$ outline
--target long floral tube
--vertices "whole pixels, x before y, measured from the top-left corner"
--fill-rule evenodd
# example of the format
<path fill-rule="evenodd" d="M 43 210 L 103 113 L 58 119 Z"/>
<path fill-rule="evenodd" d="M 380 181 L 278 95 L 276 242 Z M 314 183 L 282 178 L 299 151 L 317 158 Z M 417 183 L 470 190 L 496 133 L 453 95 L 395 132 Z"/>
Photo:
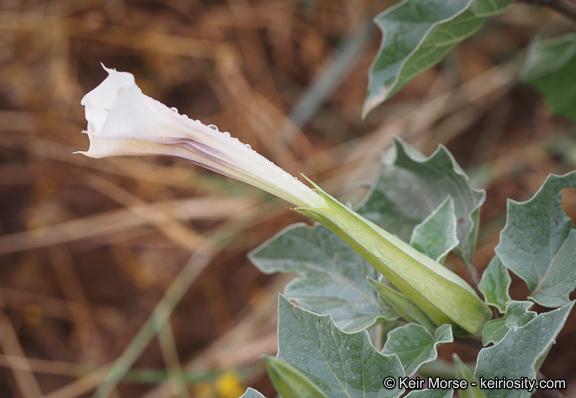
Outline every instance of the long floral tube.
<path fill-rule="evenodd" d="M 425 313 L 436 324 L 450 323 L 456 327 L 455 332 L 478 334 L 491 315 L 491 311 L 466 282 L 446 268 L 341 204 L 318 187 L 314 191 L 244 144 L 212 125 L 207 126 L 184 115 L 143 94 L 136 84 L 133 74 L 105 68 L 109 75 L 102 83 L 82 99 L 88 123 L 87 133 L 90 139 L 89 151 L 79 153 L 95 158 L 126 155 L 169 155 L 181 157 L 201 166 L 260 188 L 295 205 L 297 211 L 319 222 L 338 235 L 366 259 Z"/>
<path fill-rule="evenodd" d="M 174 108 L 169 108 L 163 104 L 143 94 L 137 85 L 132 74 L 103 67 L 110 74 L 99 86 L 84 96 L 81 102 L 85 107 L 85 113 L 88 124 L 87 133 L 90 139 L 89 151 L 79 153 L 96 158 L 127 155 L 168 155 L 181 157 L 201 166 L 262 189 L 297 206 L 325 206 L 324 200 L 318 194 L 294 177 L 226 132 L 222 132 L 214 125 L 207 125 L 181 114 Z"/>

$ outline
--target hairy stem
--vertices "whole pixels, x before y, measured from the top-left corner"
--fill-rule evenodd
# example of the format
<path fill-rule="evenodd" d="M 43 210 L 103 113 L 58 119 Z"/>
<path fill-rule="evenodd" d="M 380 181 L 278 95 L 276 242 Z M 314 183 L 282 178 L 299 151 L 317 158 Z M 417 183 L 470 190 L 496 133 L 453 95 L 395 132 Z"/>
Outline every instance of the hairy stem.
<path fill-rule="evenodd" d="M 480 273 L 476 264 L 472 260 L 468 260 L 466 257 L 462 256 L 461 258 L 464 265 L 464 268 L 468 278 L 470 284 L 476 292 L 478 294 L 482 297 L 478 287 L 480 280 Z"/>
<path fill-rule="evenodd" d="M 554 10 L 568 18 L 576 22 L 576 4 L 570 0 L 517 0 L 517 2 L 536 5 L 553 9 Z"/>

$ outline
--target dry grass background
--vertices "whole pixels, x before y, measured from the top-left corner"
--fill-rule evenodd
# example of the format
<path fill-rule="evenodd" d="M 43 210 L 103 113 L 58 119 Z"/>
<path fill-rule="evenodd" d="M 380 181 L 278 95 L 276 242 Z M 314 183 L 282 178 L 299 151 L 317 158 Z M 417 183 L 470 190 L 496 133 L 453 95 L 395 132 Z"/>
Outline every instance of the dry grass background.
<path fill-rule="evenodd" d="M 194 1 L 76 0 L 0 1 L 0 338 L 0 397 L 69 398 L 90 396 L 111 364 L 120 357 L 136 360 L 112 397 L 238 397 L 248 385 L 274 397 L 259 355 L 276 352 L 276 297 L 287 278 L 264 276 L 246 260 L 246 253 L 285 226 L 304 219 L 286 210 L 285 204 L 251 188 L 200 169 L 178 158 L 115 158 L 91 160 L 71 152 L 88 148 L 88 138 L 79 133 L 86 125 L 79 99 L 107 76 L 100 64 L 132 72 L 145 93 L 195 118 L 218 125 L 292 173 L 303 172 L 339 198 L 357 202 L 378 169 L 379 154 L 390 146 L 393 135 L 401 136 L 427 154 L 443 142 L 464 166 L 471 169 L 488 191 L 477 260 L 481 268 L 488 263 L 503 223 L 506 197 L 524 201 L 536 191 L 549 172 L 563 173 L 576 168 L 576 146 L 573 124 L 551 116 L 535 91 L 516 83 L 518 54 L 541 25 L 556 31 L 575 28 L 556 14 L 516 5 L 452 53 L 442 65 L 425 73 L 363 121 L 360 116 L 369 65 L 378 47 L 380 36 L 368 20 L 394 2 L 362 0 L 269 1 L 263 0 Z M 576 328 L 573 315 L 542 369 L 549 378 L 568 378 L 571 396 L 576 396 Z M 138 334 L 151 315 L 169 320 L 166 326 Z M 574 217 L 576 198 L 567 194 L 563 205 Z M 525 292 L 515 279 L 514 295 L 520 299 Z M 183 388 L 182 375 L 190 382 Z"/>

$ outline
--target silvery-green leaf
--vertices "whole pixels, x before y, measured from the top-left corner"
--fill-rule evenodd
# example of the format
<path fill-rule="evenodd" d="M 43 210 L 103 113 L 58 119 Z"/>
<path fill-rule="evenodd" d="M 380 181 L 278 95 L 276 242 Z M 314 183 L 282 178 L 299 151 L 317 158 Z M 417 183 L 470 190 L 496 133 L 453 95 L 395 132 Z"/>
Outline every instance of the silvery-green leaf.
<path fill-rule="evenodd" d="M 266 355 L 265 360 L 269 375 L 271 380 L 279 394 L 284 398 L 328 398 L 321 390 L 296 368 L 281 359 Z"/>
<path fill-rule="evenodd" d="M 476 245 L 480 207 L 485 199 L 485 192 L 472 187 L 470 180 L 446 148 L 441 146 L 430 156 L 426 157 L 399 139 L 395 139 L 395 158 L 391 164 L 384 164 L 381 172 L 370 193 L 358 212 L 389 232 L 397 235 L 405 241 L 409 241 L 413 229 L 437 209 L 448 197 L 452 197 L 457 221 L 457 234 L 458 240 L 457 253 L 470 261 Z"/>
<path fill-rule="evenodd" d="M 498 256 L 494 256 L 483 273 L 478 287 L 485 297 L 486 303 L 498 309 L 500 313 L 504 312 L 507 304 L 509 303 L 511 299 L 508 292 L 511 282 L 511 278 L 506 267 L 504 267 Z"/>
<path fill-rule="evenodd" d="M 567 303 L 569 294 L 576 288 L 576 230 L 571 219 L 566 215 L 561 206 L 562 190 L 566 188 L 576 188 L 576 171 L 562 176 L 550 175 L 539 190 L 530 200 L 520 203 L 512 200 L 508 200 L 507 223 L 501 234 L 500 242 L 495 250 L 504 265 L 527 283 L 531 293 L 530 299 L 546 307 L 558 307 Z"/>
<path fill-rule="evenodd" d="M 256 390 L 252 389 L 253 388 L 248 388 L 246 391 L 240 398 L 266 398 L 266 397 Z"/>
<path fill-rule="evenodd" d="M 437 63 L 457 44 L 478 30 L 483 24 L 487 17 L 503 12 L 512 1 L 508 0 L 428 0 L 424 1 L 414 0 L 405 0 L 377 15 L 374 21 L 381 31 L 383 36 L 381 45 L 370 71 L 368 92 L 363 111 L 365 115 L 396 92 L 416 76 Z"/>
<path fill-rule="evenodd" d="M 527 310 L 532 307 L 532 303 L 528 301 L 511 301 L 506 308 L 506 312 L 503 317 L 488 321 L 484 327 L 484 332 L 482 332 L 482 344 L 487 345 L 490 343 L 496 343 L 500 341 L 512 327 L 518 327 L 523 326 L 536 317 L 536 312 Z"/>
<path fill-rule="evenodd" d="M 510 301 L 506 309 L 504 316 L 487 322 L 484 329 L 482 338 L 484 346 L 492 342 L 496 343 L 501 340 L 512 327 L 521 327 L 536 317 L 536 313 L 528 310 L 532 305 L 532 302 L 522 301 Z"/>
<path fill-rule="evenodd" d="M 383 388 L 382 382 L 385 377 L 390 376 L 396 378 L 406 376 L 401 363 L 396 355 L 384 355 L 378 352 L 371 343 L 367 332 L 346 333 L 339 329 L 331 319 L 330 315 L 320 316 L 292 304 L 281 295 L 279 301 L 279 314 L 278 337 L 279 344 L 278 357 L 295 367 L 322 390 L 329 398 L 375 398 L 398 397 L 404 392 L 397 388 L 388 390 Z"/>
<path fill-rule="evenodd" d="M 477 379 L 481 378 L 494 380 L 496 378 L 519 379 L 523 377 L 532 380 L 536 379 L 537 369 L 548 352 L 556 337 L 562 328 L 575 302 L 570 302 L 562 307 L 546 313 L 540 314 L 521 327 L 513 326 L 501 340 L 493 346 L 483 349 L 479 352 L 476 369 L 474 374 Z M 487 389 L 483 391 L 487 398 L 527 398 L 531 395 L 527 390 L 509 389 Z"/>
<path fill-rule="evenodd" d="M 576 122 L 576 33 L 570 33 L 562 36 L 546 40 L 538 40 L 530 45 L 522 77 L 525 82 L 537 88 L 543 95 L 549 107 L 554 114 L 562 115 Z"/>
<path fill-rule="evenodd" d="M 458 245 L 458 240 L 456 232 L 457 222 L 454 207 L 454 199 L 449 195 L 440 205 L 437 209 L 433 212 L 423 221 L 414 228 L 412 235 L 410 244 L 416 249 L 439 262 L 443 262 L 448 253 Z"/>
<path fill-rule="evenodd" d="M 450 324 L 446 324 L 439 326 L 432 335 L 425 327 L 414 323 L 397 328 L 388 333 L 387 339 L 382 351 L 383 354 L 388 355 L 396 354 L 404 367 L 406 375 L 412 376 L 423 363 L 434 361 L 438 354 L 436 349 L 438 345 L 453 342 L 453 338 Z"/>
<path fill-rule="evenodd" d="M 393 311 L 382 306 L 376 293 L 371 287 L 366 278 L 380 279 L 381 275 L 360 255 L 338 237 L 320 225 L 310 227 L 304 224 L 296 224 L 285 229 L 270 240 L 252 252 L 249 256 L 252 262 L 262 271 L 266 273 L 280 272 L 287 273 L 295 273 L 300 276 L 287 285 L 285 293 L 288 298 L 296 301 L 305 308 L 320 314 L 331 314 L 339 327 L 347 331 L 356 331 L 365 329 L 380 321 L 392 319 L 398 317 Z"/>

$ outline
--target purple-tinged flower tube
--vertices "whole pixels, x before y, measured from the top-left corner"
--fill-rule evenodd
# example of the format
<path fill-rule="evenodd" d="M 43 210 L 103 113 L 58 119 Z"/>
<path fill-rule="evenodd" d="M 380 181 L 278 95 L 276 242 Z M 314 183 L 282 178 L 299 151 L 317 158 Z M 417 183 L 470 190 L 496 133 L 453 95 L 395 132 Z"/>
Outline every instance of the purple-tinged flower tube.
<path fill-rule="evenodd" d="M 80 153 L 93 158 L 128 155 L 166 155 L 182 157 L 196 164 L 219 173 L 257 187 L 289 202 L 298 207 L 323 207 L 327 205 L 320 195 L 261 155 L 226 132 L 220 132 L 216 126 L 204 124 L 180 114 L 175 108 L 169 108 L 163 104 L 143 94 L 132 74 L 103 67 L 110 74 L 100 85 L 83 97 L 81 104 L 85 106 L 85 114 L 88 122 L 87 133 L 90 139 L 90 150 Z"/>

